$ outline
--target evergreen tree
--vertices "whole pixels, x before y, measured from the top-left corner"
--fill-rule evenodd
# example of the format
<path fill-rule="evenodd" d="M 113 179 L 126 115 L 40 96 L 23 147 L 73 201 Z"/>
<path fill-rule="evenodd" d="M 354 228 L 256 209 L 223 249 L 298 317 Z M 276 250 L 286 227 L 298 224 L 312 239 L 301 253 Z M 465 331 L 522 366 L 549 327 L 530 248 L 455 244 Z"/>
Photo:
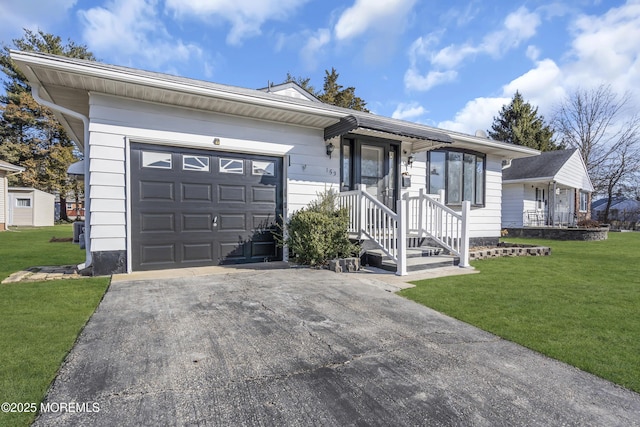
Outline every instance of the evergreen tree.
<path fill-rule="evenodd" d="M 542 151 L 547 151 L 556 150 L 560 148 L 553 140 L 553 132 L 550 126 L 545 123 L 543 116 L 539 115 L 537 107 L 532 107 L 527 101 L 526 103 L 521 95 L 517 90 L 511 102 L 511 103 L 502 107 L 498 117 L 494 117 L 492 129 L 487 132 L 492 139 L 509 143 L 530 147 Z"/>
<path fill-rule="evenodd" d="M 25 76 L 16 66 L 10 56 L 10 49 L 53 54 L 82 59 L 95 60 L 94 56 L 84 47 L 69 41 L 64 45 L 60 37 L 40 31 L 25 30 L 23 38 L 13 40 L 13 47 L 3 45 L 0 55 L 0 66 L 7 78 L 4 82 L 5 94 L 0 96 L 0 159 L 26 167 L 22 174 L 10 177 L 12 185 L 33 187 L 48 192 L 59 193 L 61 205 L 61 218 L 66 219 L 66 198 L 75 184 L 67 177 L 67 168 L 78 159 L 78 149 L 68 137 L 63 127 L 56 119 L 52 111 L 36 103 L 31 94 L 31 89 Z"/>
<path fill-rule="evenodd" d="M 325 75 L 323 88 L 323 92 L 316 92 L 314 88 L 310 84 L 310 78 L 294 77 L 288 72 L 286 82 L 294 82 L 296 83 L 325 103 L 341 107 L 366 112 L 370 112 L 366 107 L 366 103 L 362 98 L 355 96 L 355 87 L 349 87 L 345 88 L 338 83 L 339 73 L 332 67 L 331 72 L 325 69 Z"/>

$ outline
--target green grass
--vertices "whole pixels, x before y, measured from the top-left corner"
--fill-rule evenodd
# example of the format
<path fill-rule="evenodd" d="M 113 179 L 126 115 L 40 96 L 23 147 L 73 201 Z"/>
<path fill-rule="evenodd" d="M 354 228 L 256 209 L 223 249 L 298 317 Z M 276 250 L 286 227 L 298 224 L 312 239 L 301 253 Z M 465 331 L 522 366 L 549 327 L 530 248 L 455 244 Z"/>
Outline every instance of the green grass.
<path fill-rule="evenodd" d="M 6 284 L 0 286 L 0 402 L 32 402 L 39 405 L 65 357 L 73 345 L 78 335 L 97 306 L 108 286 L 109 279 L 103 277 L 28 283 Z M 72 237 L 72 225 L 60 225 L 54 227 L 22 229 L 0 233 L 0 281 L 12 273 L 32 266 L 76 264 L 84 261 L 84 252 L 78 246 L 68 242 L 49 243 L 51 237 Z M 35 413 L 0 413 L 0 426 L 30 425 Z"/>
<path fill-rule="evenodd" d="M 417 287 L 399 292 L 404 296 L 458 319 L 631 389 L 640 393 L 640 233 L 609 233 L 609 240 L 596 242 L 572 242 L 531 239 L 505 239 L 510 242 L 541 244 L 552 248 L 551 257 L 537 257 L 498 258 L 472 262 L 480 274 L 441 278 L 415 282 Z"/>

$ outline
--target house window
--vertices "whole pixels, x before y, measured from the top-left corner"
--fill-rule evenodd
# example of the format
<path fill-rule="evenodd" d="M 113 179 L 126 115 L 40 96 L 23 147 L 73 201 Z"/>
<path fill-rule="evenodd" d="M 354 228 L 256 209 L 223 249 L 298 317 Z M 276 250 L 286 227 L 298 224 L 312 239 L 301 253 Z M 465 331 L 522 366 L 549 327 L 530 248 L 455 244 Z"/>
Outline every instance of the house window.
<path fill-rule="evenodd" d="M 29 198 L 17 198 L 16 201 L 16 207 L 26 208 L 30 208 L 31 206 L 31 199 Z"/>
<path fill-rule="evenodd" d="M 429 152 L 428 161 L 427 187 L 430 194 L 436 194 L 441 190 L 445 190 L 446 205 L 459 205 L 464 201 L 469 201 L 474 206 L 483 206 L 485 197 L 485 167 L 486 161 L 484 155 L 470 152 L 458 151 L 439 150 Z"/>
<path fill-rule="evenodd" d="M 588 199 L 589 194 L 588 192 L 580 191 L 580 204 L 579 208 L 580 212 L 587 212 L 588 208 Z"/>

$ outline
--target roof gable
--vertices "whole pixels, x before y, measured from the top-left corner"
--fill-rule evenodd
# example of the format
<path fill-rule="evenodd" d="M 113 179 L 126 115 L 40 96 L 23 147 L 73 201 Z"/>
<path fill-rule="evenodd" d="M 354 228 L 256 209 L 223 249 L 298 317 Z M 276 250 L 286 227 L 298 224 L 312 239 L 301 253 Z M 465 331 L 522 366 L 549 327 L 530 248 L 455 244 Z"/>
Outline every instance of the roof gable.
<path fill-rule="evenodd" d="M 589 191 L 593 191 L 593 187 L 590 180 L 585 166 L 577 149 L 569 149 L 567 150 L 559 150 L 544 152 L 538 156 L 514 159 L 509 167 L 503 169 L 503 182 L 526 181 L 555 181 L 560 184 Z"/>
<path fill-rule="evenodd" d="M 321 103 L 322 101 L 299 85 L 294 82 L 287 82 L 282 84 L 274 85 L 270 83 L 268 87 L 257 89 L 260 91 L 279 95 L 286 96 L 297 99 L 303 99 L 315 102 Z"/>

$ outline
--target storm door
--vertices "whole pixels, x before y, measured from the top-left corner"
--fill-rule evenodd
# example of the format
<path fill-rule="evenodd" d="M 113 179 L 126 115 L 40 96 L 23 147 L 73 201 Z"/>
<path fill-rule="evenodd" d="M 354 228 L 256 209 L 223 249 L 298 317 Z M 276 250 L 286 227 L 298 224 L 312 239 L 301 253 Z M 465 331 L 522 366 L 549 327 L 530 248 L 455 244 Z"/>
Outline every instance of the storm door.
<path fill-rule="evenodd" d="M 355 139 L 344 139 L 342 147 L 342 156 L 341 169 L 343 190 L 354 189 L 356 184 L 362 184 L 366 186 L 366 191 L 390 209 L 395 210 L 395 205 L 398 195 L 397 185 L 398 179 L 398 146 L 387 142 L 362 141 Z"/>

